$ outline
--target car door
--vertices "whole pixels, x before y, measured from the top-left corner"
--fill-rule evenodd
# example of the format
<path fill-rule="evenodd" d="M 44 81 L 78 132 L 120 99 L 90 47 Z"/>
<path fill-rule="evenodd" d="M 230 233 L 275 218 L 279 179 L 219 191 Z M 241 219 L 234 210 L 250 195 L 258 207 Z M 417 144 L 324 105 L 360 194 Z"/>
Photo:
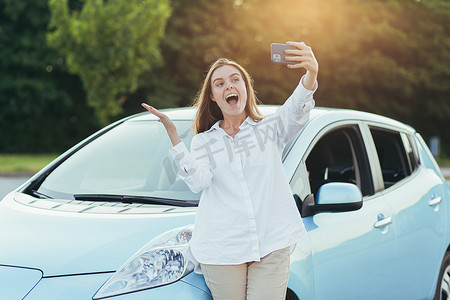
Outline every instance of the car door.
<path fill-rule="evenodd" d="M 392 272 L 396 274 L 398 283 L 395 287 L 395 299 L 428 299 L 433 295 L 435 287 L 434 283 L 437 278 L 444 249 L 446 214 L 445 204 L 442 200 L 443 194 L 443 182 L 435 172 L 421 165 L 418 154 L 416 141 L 415 137 L 411 134 L 377 126 L 370 126 L 370 131 L 375 144 L 383 178 L 383 195 L 393 210 L 392 220 L 396 227 L 397 241 L 397 258 L 392 265 Z"/>
<path fill-rule="evenodd" d="M 321 213 L 303 218 L 310 240 L 312 255 L 314 278 L 314 289 L 315 299 L 393 299 L 393 288 L 396 284 L 391 275 L 390 271 L 395 250 L 395 229 L 391 223 L 392 212 L 384 197 L 375 194 L 371 169 L 359 126 L 356 124 L 334 125 L 323 130 L 310 146 L 306 157 L 301 163 L 291 183 L 295 198 L 304 199 L 308 193 L 316 195 L 321 185 L 330 182 L 346 182 L 356 184 L 360 189 L 364 197 L 364 203 L 360 210 L 350 212 L 330 213 Z M 307 184 L 298 184 L 299 179 Z"/>

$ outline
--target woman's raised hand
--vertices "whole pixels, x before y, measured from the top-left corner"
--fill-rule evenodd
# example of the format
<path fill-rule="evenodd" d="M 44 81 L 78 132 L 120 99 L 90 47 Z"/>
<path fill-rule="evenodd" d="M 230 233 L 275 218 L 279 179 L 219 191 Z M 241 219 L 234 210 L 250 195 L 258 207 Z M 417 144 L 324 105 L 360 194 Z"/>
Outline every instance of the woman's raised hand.
<path fill-rule="evenodd" d="M 174 146 L 180 142 L 181 142 L 181 140 L 176 129 L 176 125 L 172 122 L 168 116 L 158 111 L 158 110 L 151 106 L 145 103 L 140 104 L 147 110 L 154 115 L 159 118 L 158 122 L 161 122 L 164 126 L 166 130 L 173 145 Z"/>
<path fill-rule="evenodd" d="M 307 72 L 303 81 L 303 84 L 307 89 L 312 90 L 314 89 L 319 67 L 318 63 L 311 48 L 303 42 L 286 42 L 286 44 L 294 47 L 298 49 L 285 50 L 285 54 L 290 55 L 285 58 L 288 62 L 289 61 L 293 63 L 286 66 L 293 69 L 302 68 L 306 68 Z"/>

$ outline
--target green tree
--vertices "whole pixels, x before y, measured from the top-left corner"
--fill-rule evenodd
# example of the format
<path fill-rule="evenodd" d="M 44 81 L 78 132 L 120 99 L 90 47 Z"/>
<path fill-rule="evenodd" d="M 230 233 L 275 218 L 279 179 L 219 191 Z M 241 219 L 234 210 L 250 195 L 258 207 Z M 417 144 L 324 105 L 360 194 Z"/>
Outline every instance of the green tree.
<path fill-rule="evenodd" d="M 98 125 L 92 117 L 93 113 L 87 108 L 84 100 L 85 96 L 78 78 L 68 74 L 63 58 L 55 50 L 48 47 L 46 43 L 46 33 L 50 14 L 48 9 L 47 0 L 32 0 L 26 1 L 0 0 L 0 152 L 4 153 L 19 152 L 45 152 L 58 153 L 65 150 L 96 129 Z"/>
<path fill-rule="evenodd" d="M 172 0 L 173 12 L 166 29 L 166 37 L 162 44 L 162 51 L 165 63 L 163 68 L 158 69 L 158 81 L 148 80 L 143 89 L 151 99 L 174 99 L 180 106 L 192 103 L 207 67 L 217 57 L 227 57 L 235 60 L 247 68 L 254 79 L 259 98 L 266 104 L 280 104 L 285 100 L 298 82 L 300 72 L 285 69 L 270 62 L 270 43 L 291 40 L 303 41 L 312 46 L 320 63 L 319 82 L 320 87 L 315 97 L 319 106 L 357 109 L 377 113 L 398 119 L 413 126 L 427 138 L 432 135 L 440 136 L 445 147 L 450 147 L 450 63 L 450 3 L 442 0 L 418 1 L 394 0 L 380 1 L 330 0 L 219 0 L 215 1 L 191 0 L 187 7 L 184 0 Z"/>
<path fill-rule="evenodd" d="M 170 8 L 167 0 L 85 0 L 81 11 L 70 11 L 67 0 L 49 0 L 51 14 L 50 29 L 53 31 L 48 34 L 48 43 L 66 56 L 68 68 L 70 72 L 79 76 L 86 92 L 88 104 L 93 107 L 102 124 L 108 123 L 110 117 L 119 113 L 128 93 L 132 93 L 137 89 L 140 75 L 160 62 L 160 54 L 158 45 L 159 39 L 163 36 L 165 23 L 170 14 Z"/>
<path fill-rule="evenodd" d="M 315 97 L 319 106 L 359 109 L 393 117 L 413 126 L 427 138 L 433 134 L 441 137 L 444 151 L 450 156 L 450 24 L 450 2 L 442 0 L 415 1 L 405 0 L 315 0 L 189 0 L 171 0 L 173 13 L 167 21 L 165 37 L 161 42 L 162 63 L 158 64 L 158 50 L 152 55 L 136 55 L 151 65 L 134 81 L 137 91 L 118 89 L 129 84 L 121 84 L 136 67 L 122 53 L 136 54 L 122 35 L 132 35 L 134 28 L 146 36 L 141 43 L 148 41 L 148 32 L 155 32 L 156 25 L 149 31 L 140 22 L 126 22 L 131 13 L 104 9 L 113 1 L 70 1 L 68 9 L 67 2 L 51 2 L 60 10 L 57 27 L 52 27 L 55 43 L 61 43 L 60 54 L 46 46 L 45 35 L 50 16 L 46 0 L 32 0 L 26 1 L 0 0 L 0 151 L 58 151 L 72 145 L 82 137 L 99 127 L 93 117 L 93 109 L 88 109 L 80 78 L 67 74 L 70 58 L 85 67 L 87 79 L 82 81 L 86 91 L 98 89 L 101 81 L 109 81 L 110 91 L 115 91 L 114 97 L 91 97 L 91 107 L 110 108 L 106 111 L 118 111 L 117 99 L 122 99 L 125 110 L 121 116 L 140 111 L 139 101 L 146 100 L 158 107 L 182 106 L 191 104 L 200 85 L 207 67 L 216 57 L 229 57 L 244 65 L 254 77 L 258 97 L 266 104 L 281 104 L 298 82 L 299 73 L 270 63 L 269 48 L 271 42 L 283 42 L 287 40 L 302 40 L 312 46 L 320 64 L 319 81 L 320 87 Z M 99 22 L 88 20 L 97 18 Z"/>

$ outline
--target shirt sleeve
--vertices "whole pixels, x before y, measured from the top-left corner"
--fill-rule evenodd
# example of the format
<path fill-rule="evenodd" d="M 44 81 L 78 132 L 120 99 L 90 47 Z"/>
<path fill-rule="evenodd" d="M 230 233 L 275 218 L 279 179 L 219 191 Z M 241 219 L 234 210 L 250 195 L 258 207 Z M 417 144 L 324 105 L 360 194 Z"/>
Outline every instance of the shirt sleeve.
<path fill-rule="evenodd" d="M 307 89 L 303 86 L 303 75 L 298 85 L 292 94 L 280 108 L 276 112 L 275 116 L 282 125 L 278 127 L 278 135 L 280 142 L 285 143 L 297 134 L 301 128 L 303 128 L 308 121 L 309 120 L 310 112 L 315 105 L 315 102 L 312 96 L 318 87 L 318 81 L 315 82 L 315 89 L 311 91 Z"/>
<path fill-rule="evenodd" d="M 208 187 L 210 184 L 212 179 L 211 164 L 206 150 L 203 146 L 198 135 L 195 135 L 192 140 L 191 145 L 191 149 L 190 153 L 182 141 L 169 150 L 169 153 L 178 169 L 178 175 L 188 186 L 192 192 L 197 193 Z"/>

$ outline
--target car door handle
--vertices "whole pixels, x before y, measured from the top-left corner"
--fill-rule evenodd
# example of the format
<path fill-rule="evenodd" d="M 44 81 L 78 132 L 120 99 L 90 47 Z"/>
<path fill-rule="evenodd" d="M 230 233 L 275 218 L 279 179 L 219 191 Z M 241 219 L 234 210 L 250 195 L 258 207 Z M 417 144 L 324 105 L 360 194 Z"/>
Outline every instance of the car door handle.
<path fill-rule="evenodd" d="M 374 227 L 377 228 L 383 227 L 392 223 L 392 217 L 388 217 L 386 218 L 385 218 L 379 221 L 374 224 Z"/>
<path fill-rule="evenodd" d="M 434 206 L 440 203 L 441 203 L 442 199 L 441 197 L 436 197 L 432 199 L 429 202 L 429 206 Z"/>

